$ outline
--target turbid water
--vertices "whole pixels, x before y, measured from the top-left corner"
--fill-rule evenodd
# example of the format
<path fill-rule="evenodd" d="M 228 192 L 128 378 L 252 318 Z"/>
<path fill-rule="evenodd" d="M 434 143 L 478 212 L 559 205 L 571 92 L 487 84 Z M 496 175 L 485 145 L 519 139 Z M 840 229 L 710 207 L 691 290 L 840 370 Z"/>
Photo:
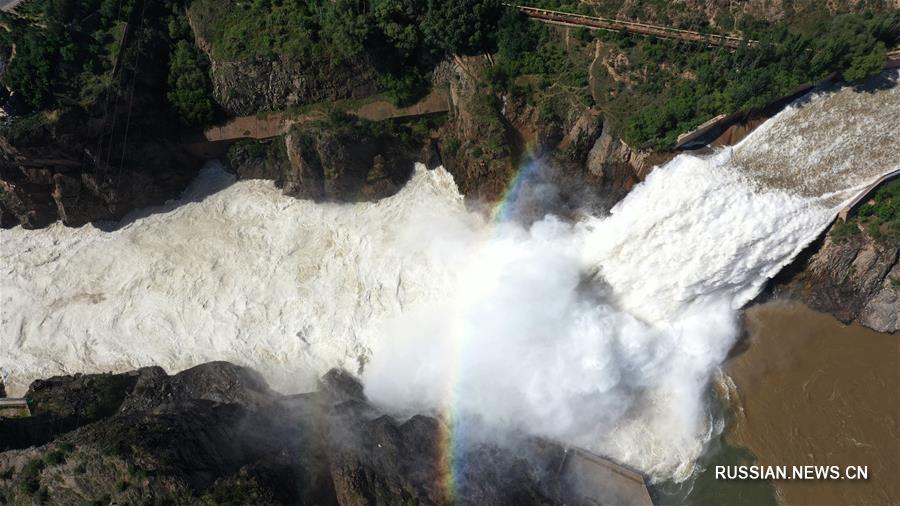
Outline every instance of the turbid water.
<path fill-rule="evenodd" d="M 158 364 L 173 372 L 209 360 L 228 360 L 257 368 L 276 388 L 289 393 L 313 388 L 316 376 L 337 365 L 361 373 L 370 399 L 392 413 L 438 412 L 457 420 L 475 420 L 491 430 L 518 430 L 582 446 L 638 468 L 655 479 L 685 480 L 723 424 L 707 401 L 708 384 L 739 334 L 739 309 L 830 222 L 842 201 L 880 174 L 896 169 L 900 133 L 892 124 L 900 114 L 900 92 L 894 85 L 871 90 L 826 90 L 785 110 L 737 146 L 706 157 L 682 155 L 652 173 L 607 215 L 571 223 L 549 216 L 528 226 L 512 221 L 492 221 L 468 211 L 449 173 L 417 167 L 410 182 L 396 195 L 379 202 L 349 205 L 319 204 L 283 196 L 271 181 L 234 182 L 216 166 L 207 167 L 182 201 L 106 232 L 92 226 L 70 229 L 57 225 L 38 231 L 17 229 L 0 231 L 3 262 L 0 283 L 0 370 L 12 392 L 21 392 L 32 379 L 60 373 L 119 370 Z"/>
<path fill-rule="evenodd" d="M 733 396 L 734 422 L 728 433 L 729 443 L 749 449 L 763 465 L 868 465 L 868 481 L 827 480 L 807 481 L 776 481 L 775 485 L 784 503 L 789 505 L 900 504 L 900 345 L 900 335 L 881 334 L 857 325 L 844 325 L 829 315 L 816 312 L 796 303 L 774 302 L 751 308 L 746 312 L 747 348 L 730 360 L 725 369 L 735 385 L 737 395 Z"/>

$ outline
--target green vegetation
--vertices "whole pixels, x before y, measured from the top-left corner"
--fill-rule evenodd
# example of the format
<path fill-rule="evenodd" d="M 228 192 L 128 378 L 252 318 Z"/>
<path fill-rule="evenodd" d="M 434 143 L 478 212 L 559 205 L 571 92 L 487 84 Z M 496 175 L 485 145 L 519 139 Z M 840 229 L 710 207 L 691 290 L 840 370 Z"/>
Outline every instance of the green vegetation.
<path fill-rule="evenodd" d="M 833 226 L 830 233 L 832 240 L 837 243 L 841 243 L 860 235 L 860 230 L 858 224 L 851 220 L 846 221 L 842 220 L 837 220 Z"/>
<path fill-rule="evenodd" d="M 23 468 L 20 474 L 20 489 L 27 494 L 36 494 L 40 488 L 40 474 L 46 466 L 45 462 L 39 457 L 28 462 Z"/>
<path fill-rule="evenodd" d="M 109 494 L 105 494 L 99 498 L 94 500 L 90 503 L 91 505 L 92 506 L 108 506 L 111 502 L 111 498 Z"/>
<path fill-rule="evenodd" d="M 190 5 L 190 14 L 204 39 L 210 42 L 215 56 L 224 60 L 248 59 L 271 56 L 302 57 L 317 54 L 321 48 L 319 32 L 320 24 L 317 19 L 317 10 L 314 3 L 307 2 L 254 0 L 248 1 L 194 0 Z"/>
<path fill-rule="evenodd" d="M 39 505 L 48 503 L 49 499 L 49 490 L 45 487 L 41 487 L 34 496 L 35 503 Z"/>
<path fill-rule="evenodd" d="M 900 13 L 884 16 L 842 15 L 820 24 L 811 33 L 793 33 L 781 26 L 747 30 L 746 35 L 760 42 L 754 45 L 745 45 L 733 52 L 725 50 L 694 52 L 685 58 L 675 54 L 677 45 L 657 45 L 658 51 L 645 51 L 648 67 L 676 62 L 693 71 L 694 79 L 663 80 L 667 87 L 657 90 L 648 78 L 649 92 L 659 91 L 666 100 L 642 107 L 628 122 L 625 132 L 626 140 L 634 145 L 659 148 L 670 148 L 678 135 L 719 114 L 761 107 L 771 101 L 788 94 L 804 83 L 818 81 L 835 72 L 850 81 L 862 79 L 880 70 L 884 64 L 887 47 L 897 43 L 900 26 Z"/>
<path fill-rule="evenodd" d="M 215 107 L 208 91 L 211 87 L 206 59 L 194 46 L 183 40 L 179 40 L 176 44 L 171 57 L 171 62 L 168 80 L 169 90 L 167 94 L 168 100 L 185 123 L 203 125 L 211 122 L 215 113 Z"/>
<path fill-rule="evenodd" d="M 228 60 L 278 56 L 293 57 L 325 56 L 333 58 L 352 58 L 366 52 L 400 57 L 403 63 L 414 63 L 413 59 L 424 54 L 442 52 L 471 54 L 484 51 L 490 47 L 491 34 L 502 11 L 500 0 L 378 0 L 360 1 L 356 0 L 310 1 L 259 0 L 244 2 L 212 0 L 195 0 L 190 7 L 192 17 L 200 28 L 202 36 L 211 43 L 216 56 Z"/>
<path fill-rule="evenodd" d="M 496 35 L 496 64 L 491 70 L 491 78 L 496 82 L 503 84 L 510 82 L 512 78 L 522 75 L 541 75 L 552 77 L 553 81 L 564 86 L 586 87 L 588 83 L 587 62 L 576 62 L 556 36 L 553 29 L 544 24 L 534 23 L 518 12 L 509 10 L 499 20 Z"/>
<path fill-rule="evenodd" d="M 900 242 L 900 181 L 894 181 L 885 185 L 878 190 L 870 202 L 860 207 L 855 218 L 864 226 L 867 231 L 875 240 L 893 244 Z"/>
<path fill-rule="evenodd" d="M 425 95 L 429 87 L 428 73 L 446 53 L 473 54 L 488 51 L 493 47 L 493 31 L 503 10 L 499 0 L 375 0 L 366 1 L 348 0 L 298 2 L 294 1 L 262 0 L 243 2 L 229 0 L 224 7 L 220 0 L 195 0 L 190 7 L 191 16 L 202 35 L 211 44 L 214 55 L 224 60 L 247 60 L 270 58 L 328 59 L 346 61 L 368 56 L 382 76 L 382 85 L 388 97 L 397 105 L 406 105 Z"/>
<path fill-rule="evenodd" d="M 449 53 L 470 54 L 484 52 L 490 49 L 490 42 L 498 20 L 503 10 L 499 1 L 493 0 L 428 0 L 425 14 L 421 21 L 426 43 L 431 48 L 438 49 Z"/>
<path fill-rule="evenodd" d="M 300 59 L 317 69 L 323 61 L 369 61 L 377 69 L 385 95 L 398 106 L 411 104 L 429 92 L 433 67 L 449 54 L 494 54 L 483 92 L 487 95 L 507 95 L 532 101 L 552 120 L 561 99 L 599 107 L 632 145 L 665 150 L 673 146 L 678 135 L 717 115 L 759 107 L 798 88 L 834 73 L 851 82 L 863 79 L 881 68 L 887 53 L 900 39 L 900 11 L 884 7 L 876 13 L 849 13 L 850 7 L 825 7 L 811 0 L 796 0 L 783 8 L 788 23 L 772 24 L 747 16 L 740 8 L 721 8 L 714 20 L 698 9 L 685 9 L 662 0 L 648 0 L 623 4 L 617 1 L 533 0 L 530 5 L 602 16 L 628 18 L 709 33 L 740 33 L 751 41 L 734 51 L 648 37 L 574 29 L 563 39 L 561 30 L 534 22 L 496 0 L 170 0 L 146 3 L 142 0 L 32 0 L 20 17 L 4 16 L 13 32 L 0 31 L 0 49 L 16 45 L 16 56 L 2 80 L 34 111 L 77 106 L 87 109 L 134 83 L 133 75 L 145 61 L 162 58 L 169 74 L 164 87 L 172 111 L 187 125 L 208 125 L 216 116 L 207 57 L 196 47 L 184 10 L 216 58 L 226 61 Z M 595 38 L 602 42 L 593 55 Z M 39 126 L 40 116 L 28 125 Z"/>
<path fill-rule="evenodd" d="M 238 506 L 248 504 L 265 504 L 274 502 L 266 490 L 251 478 L 247 478 L 241 475 L 236 475 L 227 479 L 220 479 L 207 489 L 199 502 L 206 505 L 227 506 Z"/>
<path fill-rule="evenodd" d="M 15 47 L 16 53 L 1 81 L 20 99 L 19 106 L 32 111 L 79 108 L 89 111 L 116 95 L 120 100 L 132 98 L 139 73 L 154 74 L 157 68 L 168 68 L 168 57 L 171 56 L 170 83 L 173 108 L 187 124 L 211 120 L 210 88 L 206 63 L 193 45 L 193 38 L 189 30 L 169 28 L 187 26 L 183 14 L 186 0 L 31 0 L 20 8 L 17 15 L 4 15 L 3 20 L 12 31 L 0 30 L 0 49 Z"/>
<path fill-rule="evenodd" d="M 174 41 L 169 60 L 167 99 L 178 114 L 182 122 L 189 125 L 203 125 L 211 123 L 215 116 L 216 108 L 211 96 L 212 85 L 209 75 L 209 63 L 207 57 L 191 42 L 193 35 L 185 17 L 180 16 L 171 16 L 168 22 L 168 32 L 170 40 Z"/>
<path fill-rule="evenodd" d="M 883 10 L 877 14 L 844 13 L 836 16 L 817 3 L 800 2 L 785 9 L 791 24 L 772 25 L 723 8 L 714 24 L 728 29 L 715 29 L 702 12 L 687 10 L 661 0 L 648 0 L 623 6 L 621 2 L 602 0 L 588 4 L 571 0 L 535 0 L 531 5 L 577 13 L 638 20 L 709 33 L 738 29 L 755 44 L 746 43 L 736 51 L 620 33 L 572 30 L 570 37 L 583 44 L 600 38 L 606 56 L 622 55 L 623 64 L 616 67 L 616 75 L 610 75 L 599 65 L 594 70 L 596 104 L 621 128 L 628 143 L 644 148 L 665 149 L 673 147 L 677 136 L 720 114 L 760 107 L 795 90 L 801 85 L 835 74 L 852 83 L 881 70 L 888 48 L 896 46 L 900 37 L 900 10 Z M 496 83 L 512 88 L 518 75 L 545 75 L 555 84 L 585 88 L 590 80 L 586 63 L 575 61 L 578 53 L 560 45 L 548 28 L 509 11 L 499 20 L 496 32 L 497 65 L 492 71 Z M 584 92 L 585 103 L 593 102 Z"/>
<path fill-rule="evenodd" d="M 46 463 L 50 465 L 57 465 L 61 464 L 65 462 L 65 454 L 60 450 L 52 450 L 46 454 L 45 459 Z"/>
<path fill-rule="evenodd" d="M 830 236 L 833 241 L 840 243 L 861 235 L 863 230 L 876 241 L 892 244 L 900 243 L 900 181 L 894 181 L 881 187 L 874 195 L 869 202 L 863 204 L 845 221 L 838 220 L 833 226 L 830 232 Z"/>

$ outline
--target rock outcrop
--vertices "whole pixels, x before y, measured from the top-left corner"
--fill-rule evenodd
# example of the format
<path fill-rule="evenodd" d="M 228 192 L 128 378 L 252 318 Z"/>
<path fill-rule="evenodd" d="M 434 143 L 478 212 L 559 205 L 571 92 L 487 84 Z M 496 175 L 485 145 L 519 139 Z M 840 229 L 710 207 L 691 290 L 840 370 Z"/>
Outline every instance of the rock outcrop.
<path fill-rule="evenodd" d="M 667 159 L 668 155 L 653 157 L 633 150 L 620 140 L 602 114 L 575 97 L 557 91 L 532 90 L 530 94 L 512 93 L 496 95 L 484 81 L 490 63 L 484 58 L 470 57 L 443 64 L 443 75 L 450 90 L 452 112 L 445 127 L 439 132 L 441 157 L 444 165 L 453 175 L 461 191 L 471 200 L 479 202 L 497 202 L 517 178 L 524 193 L 517 194 L 517 215 L 526 220 L 551 212 L 562 214 L 586 209 L 595 212 L 604 212 L 619 200 L 657 164 Z"/>
<path fill-rule="evenodd" d="M 31 132 L 28 139 L 0 139 L 0 212 L 3 228 L 21 225 L 27 228 L 41 228 L 57 221 L 76 227 L 91 222 L 117 221 L 133 210 L 159 205 L 179 195 L 195 176 L 202 161 L 172 139 L 132 136 L 127 148 L 118 143 L 97 153 L 98 137 L 61 125 L 44 125 Z M 121 159 L 124 150 L 127 155 Z"/>
<path fill-rule="evenodd" d="M 283 110 L 323 101 L 367 97 L 380 91 L 381 78 L 373 60 L 369 55 L 343 60 L 332 59 L 325 55 L 302 57 L 275 56 L 232 59 L 220 58 L 206 36 L 207 28 L 192 9 L 187 8 L 187 17 L 197 45 L 207 56 L 210 62 L 214 99 L 224 112 L 233 116 L 246 116 L 265 111 Z M 227 3 L 221 8 L 235 8 Z"/>
<path fill-rule="evenodd" d="M 403 421 L 382 414 L 366 400 L 361 384 L 347 372 L 333 371 L 322 378 L 319 392 L 286 397 L 270 390 L 256 372 L 224 362 L 214 362 L 170 376 L 156 366 L 122 374 L 63 376 L 35 382 L 26 396 L 40 417 L 0 420 L 0 502 L 9 504 L 54 503 L 136 503 L 141 501 L 187 503 L 347 504 L 562 504 L 557 473 L 565 453 L 557 444 L 521 437 L 511 446 L 476 441 L 450 448 L 447 444 L 450 429 L 440 419 L 419 415 Z M 46 440 L 26 446 L 16 442 L 17 433 L 8 429 L 15 424 L 45 425 L 78 414 L 79 420 L 48 434 Z M 454 476 L 449 476 L 450 457 L 455 457 Z"/>
<path fill-rule="evenodd" d="M 117 221 L 133 210 L 158 205 L 178 196 L 194 177 L 200 167 L 202 155 L 196 152 L 181 138 L 182 127 L 168 106 L 165 95 L 167 60 L 156 52 L 148 52 L 141 61 L 140 72 L 134 75 L 134 70 L 123 66 L 121 81 L 131 80 L 131 87 L 111 86 L 98 96 L 93 103 L 37 113 L 27 118 L 20 118 L 0 134 L 0 214 L 4 228 L 21 224 L 27 228 L 40 228 L 59 220 L 70 227 L 98 221 Z"/>
<path fill-rule="evenodd" d="M 900 245 L 874 239 L 866 230 L 840 239 L 835 239 L 834 230 L 836 224 L 820 242 L 821 246 L 813 244 L 811 254 L 798 260 L 788 271 L 777 280 L 776 293 L 799 299 L 814 309 L 830 313 L 845 323 L 854 321 L 881 332 L 897 332 L 900 328 Z"/>
<path fill-rule="evenodd" d="M 276 58 L 247 61 L 218 61 L 212 52 L 207 52 L 212 63 L 211 74 L 215 100 L 224 111 L 235 116 L 251 115 L 263 111 L 281 110 L 322 101 L 367 97 L 379 92 L 379 75 L 368 58 L 338 62 L 324 57 L 305 59 Z"/>
<path fill-rule="evenodd" d="M 262 142 L 248 141 L 233 144 L 227 155 L 228 166 L 241 179 L 257 178 L 272 179 L 288 195 L 318 201 L 345 202 L 373 201 L 392 195 L 398 191 L 408 179 L 416 162 L 423 161 L 432 168 L 439 164 L 429 140 L 413 134 L 405 126 L 392 123 L 377 124 L 350 116 L 338 116 L 327 120 L 293 127 L 285 136 Z"/>

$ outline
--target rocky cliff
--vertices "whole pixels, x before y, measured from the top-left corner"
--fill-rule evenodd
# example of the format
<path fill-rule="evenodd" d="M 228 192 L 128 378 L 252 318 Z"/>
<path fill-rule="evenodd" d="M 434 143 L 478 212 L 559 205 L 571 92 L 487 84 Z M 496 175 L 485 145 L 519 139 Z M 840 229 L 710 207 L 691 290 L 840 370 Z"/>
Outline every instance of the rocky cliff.
<path fill-rule="evenodd" d="M 281 110 L 327 100 L 332 101 L 340 99 L 368 97 L 379 90 L 379 76 L 368 58 L 344 62 L 337 62 L 324 58 L 311 58 L 307 60 L 297 60 L 282 58 L 258 59 L 250 61 L 218 61 L 209 53 L 212 65 L 211 73 L 216 101 L 227 113 L 237 116 L 251 115 L 261 111 Z"/>
<path fill-rule="evenodd" d="M 655 166 L 672 155 L 640 153 L 623 143 L 599 111 L 569 97 L 555 102 L 552 114 L 543 114 L 534 99 L 491 90 L 484 80 L 490 64 L 483 58 L 474 57 L 449 60 L 436 67 L 433 86 L 449 88 L 451 112 L 446 118 L 421 118 L 404 121 L 368 122 L 349 115 L 331 114 L 328 119 L 294 126 L 287 135 L 267 141 L 244 140 L 231 146 L 227 157 L 230 166 L 240 178 L 273 178 L 289 195 L 327 201 L 375 200 L 395 193 L 408 179 L 413 163 L 420 160 L 430 167 L 442 165 L 450 172 L 467 200 L 475 206 L 497 203 L 517 179 L 523 191 L 518 197 L 516 213 L 523 219 L 538 218 L 548 212 L 563 214 L 585 209 L 605 213 Z"/>
<path fill-rule="evenodd" d="M 319 392 L 286 397 L 270 390 L 254 371 L 221 362 L 201 365 L 170 377 L 157 366 L 117 375 L 66 376 L 33 383 L 27 395 L 36 417 L 0 421 L 0 502 L 7 504 L 58 503 L 62 504 L 164 502 L 189 503 L 346 504 L 555 504 L 563 502 L 556 472 L 564 454 L 559 446 L 531 439 L 519 439 L 513 447 L 477 442 L 456 451 L 471 452 L 453 477 L 456 488 L 449 488 L 447 427 L 442 420 L 419 415 L 403 421 L 382 414 L 366 401 L 361 384 L 344 372 L 332 371 L 321 379 Z M 10 427 L 30 425 L 42 438 L 31 446 L 22 444 Z M 46 422 L 80 416 L 62 428 Z"/>
<path fill-rule="evenodd" d="M 197 44 L 209 58 L 214 98 L 220 107 L 229 115 L 238 116 L 251 115 L 264 111 L 282 110 L 323 101 L 366 97 L 377 93 L 381 86 L 380 76 L 371 57 L 365 53 L 361 58 L 335 60 L 323 55 L 295 58 L 278 55 L 258 56 L 249 56 L 239 59 L 227 59 L 219 56 L 209 41 L 208 27 L 196 11 L 197 7 L 193 6 L 186 11 Z M 223 8 L 234 8 L 226 4 Z"/>
<path fill-rule="evenodd" d="M 372 201 L 392 195 L 402 187 L 411 175 L 414 164 L 421 161 L 432 168 L 439 164 L 432 142 L 421 130 L 426 123 L 412 125 L 421 129 L 413 130 L 410 125 L 394 122 L 377 123 L 342 114 L 333 114 L 327 119 L 292 127 L 288 134 L 266 141 L 244 141 L 233 144 L 225 157 L 229 167 L 240 179 L 260 178 L 273 180 L 287 195 L 319 201 L 346 202 Z"/>
<path fill-rule="evenodd" d="M 57 109 L 40 111 L 4 127 L 0 136 L 0 215 L 3 227 L 21 225 L 27 228 L 38 228 L 60 221 L 69 226 L 80 226 L 89 222 L 118 220 L 133 210 L 161 204 L 179 195 L 196 174 L 203 156 L 182 135 L 184 130 L 167 102 L 167 57 L 160 47 L 144 47 L 138 68 L 129 61 L 120 66 L 114 82 L 79 104 L 67 104 Z"/>
<path fill-rule="evenodd" d="M 446 126 L 439 132 L 441 157 L 444 165 L 453 175 L 462 192 L 468 197 L 483 202 L 497 202 L 509 188 L 518 173 L 527 194 L 519 195 L 520 212 L 533 217 L 547 212 L 566 213 L 580 208 L 603 213 L 620 199 L 658 163 L 668 158 L 668 154 L 654 157 L 632 149 L 620 139 L 602 113 L 577 98 L 559 90 L 532 90 L 528 93 L 505 92 L 496 94 L 484 80 L 491 63 L 483 57 L 459 58 L 445 65 L 446 84 L 450 90 L 452 112 Z"/>
<path fill-rule="evenodd" d="M 27 228 L 41 228 L 59 220 L 69 226 L 80 226 L 90 222 L 117 221 L 133 210 L 161 204 L 178 195 L 196 175 L 202 160 L 172 136 L 158 134 L 167 130 L 147 129 L 134 125 L 127 142 L 120 131 L 113 140 L 101 131 L 102 124 L 112 124 L 100 118 L 72 117 L 65 115 L 34 126 L 26 132 L 0 139 L 0 225 L 7 227 L 21 225 Z"/>
<path fill-rule="evenodd" d="M 781 295 L 799 299 L 814 309 L 830 313 L 845 323 L 854 321 L 881 332 L 897 332 L 900 327 L 900 243 L 875 239 L 864 226 L 856 232 L 848 233 L 840 230 L 859 226 L 854 221 L 846 223 L 838 221 L 823 238 L 809 248 L 809 252 L 777 278 L 775 292 Z"/>

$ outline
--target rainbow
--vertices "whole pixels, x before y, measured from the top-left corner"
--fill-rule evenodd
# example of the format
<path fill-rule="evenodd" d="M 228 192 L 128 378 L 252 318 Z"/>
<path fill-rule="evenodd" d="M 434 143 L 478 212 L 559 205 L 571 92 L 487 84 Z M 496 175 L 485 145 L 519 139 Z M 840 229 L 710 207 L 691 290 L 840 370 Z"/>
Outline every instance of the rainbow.
<path fill-rule="evenodd" d="M 437 459 L 435 468 L 437 472 L 437 488 L 449 504 L 458 504 L 460 497 L 459 493 L 463 478 L 464 448 L 467 432 L 466 423 L 459 411 L 459 395 L 462 372 L 462 360 L 467 350 L 467 329 L 458 326 L 464 323 L 458 320 L 457 327 L 453 329 L 453 347 L 450 351 L 452 362 L 450 370 L 454 371 L 448 380 L 442 419 L 443 423 L 439 429 Z M 515 218 L 516 205 L 524 189 L 533 175 L 540 169 L 541 162 L 529 153 L 510 180 L 500 200 L 494 205 L 489 214 L 490 224 L 498 224 L 507 222 Z M 486 234 L 494 234 L 497 227 L 486 227 Z"/>
<path fill-rule="evenodd" d="M 525 156 L 524 161 L 511 179 L 498 203 L 493 208 L 490 214 L 491 223 L 500 223 L 508 221 L 514 217 L 515 206 L 528 182 L 541 166 L 541 161 L 531 155 L 529 149 L 529 154 Z"/>

